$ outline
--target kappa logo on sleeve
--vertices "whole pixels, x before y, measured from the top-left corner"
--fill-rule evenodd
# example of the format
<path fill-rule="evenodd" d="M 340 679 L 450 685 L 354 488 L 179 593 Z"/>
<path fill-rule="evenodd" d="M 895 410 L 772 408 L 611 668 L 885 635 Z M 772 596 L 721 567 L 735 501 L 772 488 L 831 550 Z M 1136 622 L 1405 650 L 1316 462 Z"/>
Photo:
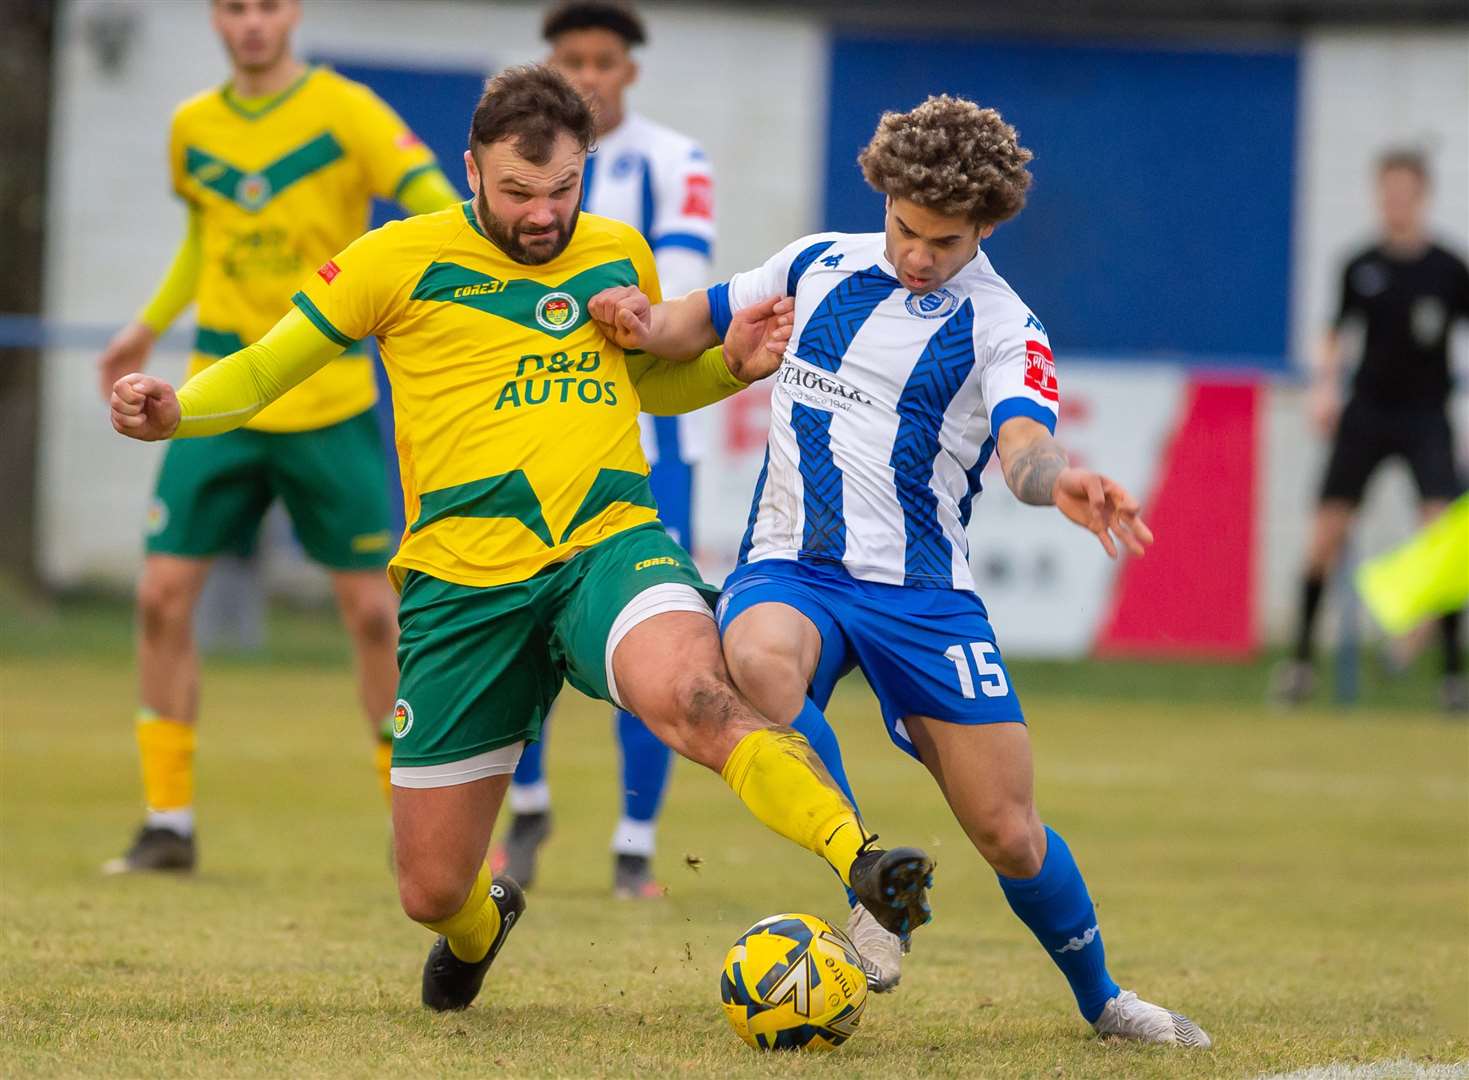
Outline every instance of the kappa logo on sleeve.
<path fill-rule="evenodd" d="M 1059 392 L 1053 355 L 1049 347 L 1043 343 L 1033 340 L 1026 340 L 1025 385 L 1046 400 L 1052 402 L 1059 402 Z"/>
<path fill-rule="evenodd" d="M 340 267 L 332 260 L 330 259 L 318 269 L 317 273 L 320 278 L 329 285 L 341 272 Z"/>
<path fill-rule="evenodd" d="M 712 178 L 707 175 L 690 175 L 686 180 L 684 200 L 680 212 L 681 216 L 709 219 L 713 217 L 712 188 Z"/>

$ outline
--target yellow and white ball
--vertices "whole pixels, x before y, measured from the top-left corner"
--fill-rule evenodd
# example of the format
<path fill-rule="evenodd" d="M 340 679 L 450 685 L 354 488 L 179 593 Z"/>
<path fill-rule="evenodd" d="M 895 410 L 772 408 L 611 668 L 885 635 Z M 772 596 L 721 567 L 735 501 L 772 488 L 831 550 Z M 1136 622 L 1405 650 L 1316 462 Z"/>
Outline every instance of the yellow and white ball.
<path fill-rule="evenodd" d="M 786 913 L 765 917 L 743 933 L 727 954 L 721 978 L 721 995 L 727 1019 L 741 1039 L 757 1049 L 834 1049 L 855 1033 L 865 1007 L 868 989 L 857 951 L 845 933 L 815 915 Z"/>

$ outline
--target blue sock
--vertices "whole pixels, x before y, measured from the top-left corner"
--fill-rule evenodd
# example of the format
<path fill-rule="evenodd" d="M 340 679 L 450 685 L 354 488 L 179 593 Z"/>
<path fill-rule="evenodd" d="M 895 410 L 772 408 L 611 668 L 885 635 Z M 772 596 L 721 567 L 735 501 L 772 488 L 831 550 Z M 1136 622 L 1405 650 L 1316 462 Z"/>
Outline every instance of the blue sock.
<path fill-rule="evenodd" d="M 671 764 L 671 752 L 647 727 L 638 717 L 624 710 L 616 710 L 617 733 L 622 757 L 623 814 L 633 822 L 650 823 L 656 818 L 665 792 Z"/>
<path fill-rule="evenodd" d="M 820 710 L 808 696 L 801 711 L 791 723 L 791 727 L 807 739 L 831 775 L 856 810 L 857 801 L 849 783 L 845 770 L 839 742 L 834 731 Z M 848 906 L 852 907 L 859 903 L 855 893 L 847 886 Z"/>
<path fill-rule="evenodd" d="M 1106 970 L 1104 947 L 1091 898 L 1071 852 L 1059 834 L 1046 827 L 1047 851 L 1041 870 L 1036 876 L 1025 880 L 996 875 L 1013 911 L 1031 930 L 1069 982 L 1081 1012 L 1088 1022 L 1096 1021 L 1107 1001 L 1120 991 Z"/>
<path fill-rule="evenodd" d="M 547 726 L 543 723 L 540 740 L 526 742 L 523 748 L 521 757 L 512 777 L 512 784 L 519 786 L 528 786 L 540 783 L 545 779 L 543 753 L 544 742 L 547 732 Z"/>

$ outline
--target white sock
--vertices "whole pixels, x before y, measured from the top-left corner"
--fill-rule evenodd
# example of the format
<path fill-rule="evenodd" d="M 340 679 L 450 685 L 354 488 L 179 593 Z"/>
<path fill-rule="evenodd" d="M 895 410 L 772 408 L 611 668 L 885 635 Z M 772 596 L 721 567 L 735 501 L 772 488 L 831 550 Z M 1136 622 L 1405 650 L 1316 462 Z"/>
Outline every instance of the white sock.
<path fill-rule="evenodd" d="M 548 782 L 541 781 L 530 785 L 520 785 L 512 783 L 509 788 L 508 801 L 512 813 L 517 814 L 545 813 L 551 809 L 551 795 Z"/>
<path fill-rule="evenodd" d="M 185 837 L 193 836 L 194 830 L 194 814 L 192 806 L 165 811 L 148 810 L 146 824 L 150 827 L 167 829 Z"/>
<path fill-rule="evenodd" d="M 633 855 L 652 857 L 655 851 L 656 824 L 652 822 L 645 822 L 623 817 L 619 822 L 612 841 L 612 851 L 619 855 Z"/>

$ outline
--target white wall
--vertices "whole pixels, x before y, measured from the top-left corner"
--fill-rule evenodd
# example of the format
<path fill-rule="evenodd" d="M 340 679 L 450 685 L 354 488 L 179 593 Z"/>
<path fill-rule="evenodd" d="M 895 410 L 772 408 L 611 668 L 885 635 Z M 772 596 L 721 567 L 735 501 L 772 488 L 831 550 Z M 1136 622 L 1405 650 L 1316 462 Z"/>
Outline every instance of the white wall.
<path fill-rule="evenodd" d="M 168 0 L 73 0 L 60 10 L 47 270 L 47 316 L 70 322 L 121 324 L 145 298 L 165 266 L 180 233 L 182 211 L 168 193 L 164 133 L 174 104 L 224 77 L 225 62 L 208 26 L 206 4 Z M 702 138 L 717 168 L 721 234 L 716 264 L 721 275 L 750 265 L 817 224 L 827 59 L 822 27 L 804 17 L 682 4 L 647 5 L 652 37 L 633 96 L 636 108 Z M 1292 342 L 1299 359 L 1330 313 L 1341 256 L 1371 235 L 1371 163 L 1382 146 L 1415 142 L 1429 149 L 1437 176 L 1434 223 L 1450 243 L 1469 250 L 1469 33 L 1315 33 L 1303 44 L 1293 271 Z M 158 450 L 115 438 L 107 426 L 88 351 L 53 350 L 47 357 L 44 377 L 39 530 L 42 575 L 56 585 L 129 580 L 137 568 L 144 511 Z M 451 0 L 311 0 L 299 42 L 302 51 L 489 68 L 540 57 L 540 5 L 462 3 Z M 1323 446 L 1307 433 L 1298 392 L 1287 384 L 1271 395 L 1263 452 L 1260 605 L 1265 630 L 1279 638 L 1290 624 L 1309 508 L 1321 473 Z M 719 463 L 700 473 L 699 530 L 710 575 L 720 573 L 743 529 L 756 460 Z M 1360 546 L 1371 551 L 1383 547 L 1412 527 L 1407 479 L 1393 470 L 1372 492 Z M 126 62 L 116 75 L 102 71 L 87 43 L 87 20 L 106 7 L 138 15 Z M 177 376 L 183 356 L 160 355 L 157 371 Z M 1004 528 L 998 516 L 981 529 Z"/>
<path fill-rule="evenodd" d="M 73 0 L 60 8 L 48 231 L 46 316 L 67 323 L 122 324 L 147 298 L 182 234 L 182 210 L 169 193 L 165 132 L 176 103 L 226 78 L 226 62 L 209 26 L 207 4 L 166 0 Z M 691 4 L 646 6 L 652 41 L 642 52 L 642 77 L 632 93 L 634 107 L 700 138 L 715 165 L 721 231 L 716 267 L 723 275 L 756 264 L 793 238 L 814 228 L 819 196 L 826 53 L 823 33 L 812 20 L 775 13 L 749 15 Z M 38 551 L 43 579 L 58 586 L 131 579 L 140 555 L 144 511 L 160 449 L 122 440 L 111 433 L 95 382 L 92 351 L 56 349 L 47 354 L 44 371 Z M 540 4 L 461 3 L 450 0 L 311 0 L 296 44 L 301 52 L 492 69 L 541 57 Z M 88 43 L 91 20 L 108 11 L 132 12 L 134 31 L 121 69 L 104 72 Z M 186 358 L 176 351 L 158 356 L 154 369 L 167 377 L 179 376 Z"/>

